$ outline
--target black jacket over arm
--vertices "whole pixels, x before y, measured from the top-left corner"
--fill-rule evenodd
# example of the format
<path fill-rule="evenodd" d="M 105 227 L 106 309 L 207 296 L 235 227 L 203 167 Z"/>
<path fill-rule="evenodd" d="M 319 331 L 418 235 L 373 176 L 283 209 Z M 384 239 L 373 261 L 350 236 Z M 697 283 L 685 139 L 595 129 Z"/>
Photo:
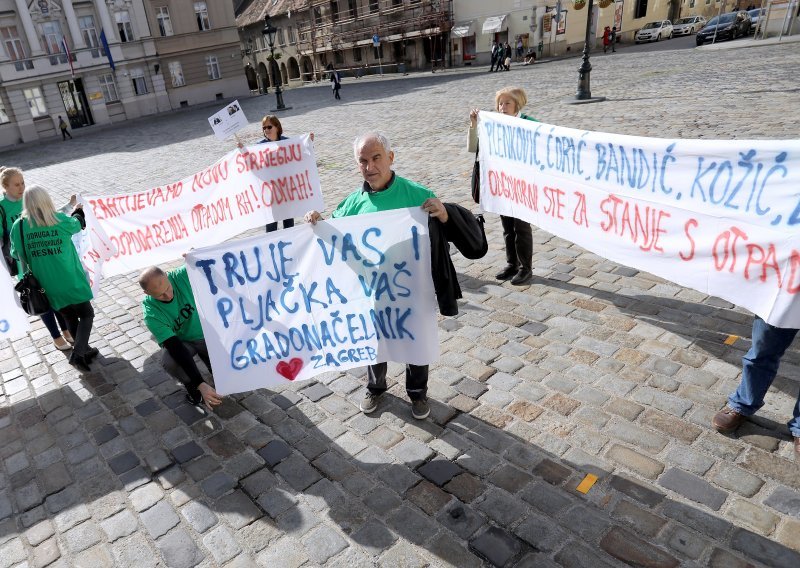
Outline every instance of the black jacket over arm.
<path fill-rule="evenodd" d="M 431 217 L 428 224 L 431 247 L 431 263 L 432 275 L 440 313 L 447 316 L 453 316 L 458 314 L 457 300 L 462 296 L 455 268 L 450 257 L 449 243 L 453 243 L 462 255 L 470 259 L 481 259 L 488 250 L 488 245 L 483 227 L 483 217 L 475 215 L 467 209 L 452 203 L 444 203 L 448 216 L 448 223 L 441 223 L 438 219 Z"/>

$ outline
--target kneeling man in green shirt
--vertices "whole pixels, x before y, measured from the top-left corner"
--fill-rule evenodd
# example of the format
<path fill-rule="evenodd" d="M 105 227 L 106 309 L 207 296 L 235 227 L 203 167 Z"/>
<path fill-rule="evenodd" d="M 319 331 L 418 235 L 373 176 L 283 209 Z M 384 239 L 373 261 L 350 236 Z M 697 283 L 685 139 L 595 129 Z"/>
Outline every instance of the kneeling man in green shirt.
<path fill-rule="evenodd" d="M 448 222 L 448 214 L 443 204 L 431 190 L 419 184 L 396 175 L 392 169 L 394 154 L 387 136 L 377 132 L 370 132 L 357 137 L 353 144 L 355 157 L 364 180 L 362 185 L 343 200 L 332 214 L 334 218 L 412 207 L 420 207 L 441 223 Z M 431 413 L 427 397 L 428 367 L 408 364 L 406 368 L 406 391 L 412 403 L 412 415 L 417 419 L 424 419 Z M 367 392 L 359 407 L 366 415 L 377 409 L 379 398 L 387 389 L 386 379 L 387 362 L 369 365 Z M 318 211 L 310 211 L 304 216 L 307 222 L 314 224 L 323 218 Z"/>
<path fill-rule="evenodd" d="M 210 372 L 211 367 L 202 328 L 185 266 L 166 273 L 158 267 L 151 267 L 143 271 L 139 278 L 139 283 L 146 295 L 142 303 L 145 324 L 162 348 L 162 367 L 173 377 L 186 386 L 188 400 L 193 404 L 204 402 L 210 409 L 218 405 L 223 401 L 213 387 L 205 382 L 194 360 L 195 353 L 202 359 Z"/>

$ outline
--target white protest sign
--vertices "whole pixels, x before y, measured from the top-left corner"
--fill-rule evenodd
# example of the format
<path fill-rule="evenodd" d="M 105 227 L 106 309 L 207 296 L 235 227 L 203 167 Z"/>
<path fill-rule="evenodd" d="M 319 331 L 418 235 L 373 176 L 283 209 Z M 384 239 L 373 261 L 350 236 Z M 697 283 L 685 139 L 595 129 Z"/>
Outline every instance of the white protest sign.
<path fill-rule="evenodd" d="M 479 116 L 482 207 L 488 211 L 522 219 L 618 263 L 640 269 L 707 294 L 722 297 L 757 314 L 774 326 L 800 328 L 800 237 L 800 140 L 676 140 L 636 137 L 564 128 L 484 111 Z"/>
<path fill-rule="evenodd" d="M 432 281 L 427 216 L 419 207 L 336 219 L 298 226 L 287 230 L 192 251 L 185 259 L 210 358 L 217 391 L 223 395 L 304 380 L 327 371 L 337 371 L 387 361 L 426 365 L 437 360 L 439 352 L 435 295 Z"/>
<path fill-rule="evenodd" d="M 235 236 L 249 229 L 274 221 L 301 216 L 309 210 L 325 210 L 313 148 L 308 134 L 300 137 L 233 150 L 216 163 L 191 176 L 177 182 L 139 192 L 104 196 L 88 196 L 82 199 L 86 206 L 87 233 L 91 238 L 90 245 L 82 255 L 82 260 L 90 275 L 100 275 L 111 276 L 176 259 L 191 248 L 213 245 Z"/>
<path fill-rule="evenodd" d="M 20 308 L 18 297 L 13 287 L 17 281 L 10 276 L 7 268 L 5 262 L 0 261 L 0 307 L 0 339 L 13 339 L 24 336 L 30 329 L 30 323 L 27 314 Z"/>
<path fill-rule="evenodd" d="M 215 114 L 208 118 L 208 120 L 216 137 L 222 140 L 226 139 L 248 125 L 248 122 L 237 99 L 226 106 Z"/>

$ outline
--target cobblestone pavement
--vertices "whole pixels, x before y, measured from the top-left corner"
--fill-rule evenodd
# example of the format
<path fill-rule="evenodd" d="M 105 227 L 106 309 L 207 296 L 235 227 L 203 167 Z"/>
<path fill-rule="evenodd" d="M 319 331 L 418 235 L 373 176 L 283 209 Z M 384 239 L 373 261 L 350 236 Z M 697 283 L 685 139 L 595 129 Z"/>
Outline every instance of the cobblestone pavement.
<path fill-rule="evenodd" d="M 140 290 L 132 277 L 110 278 L 95 301 L 97 315 L 92 341 L 102 352 L 95 372 L 80 376 L 53 346 L 38 319 L 30 336 L 0 348 L 0 566 L 287 566 L 619 566 L 800 566 L 800 474 L 785 426 L 798 390 L 800 353 L 789 351 L 763 411 L 732 437 L 711 431 L 708 421 L 737 383 L 747 339 L 724 342 L 731 335 L 749 338 L 751 316 L 729 304 L 615 264 L 538 230 L 535 234 L 535 283 L 520 290 L 492 279 L 503 258 L 499 221 L 489 216 L 490 253 L 474 263 L 455 256 L 465 294 L 459 317 L 440 319 L 441 358 L 430 374 L 431 418 L 413 421 L 402 387 L 395 385 L 377 413 L 365 417 L 358 410 L 364 373 L 331 374 L 278 391 L 263 390 L 231 397 L 211 416 L 183 403 L 182 390 L 159 369 L 156 346 L 141 322 Z M 800 54 L 792 45 L 742 50 L 689 50 L 594 57 L 593 93 L 610 98 L 603 104 L 568 106 L 560 102 L 576 90 L 577 59 L 512 69 L 512 73 L 449 72 L 380 80 L 345 81 L 340 104 L 326 85 L 287 91 L 286 132 L 315 131 L 323 186 L 330 207 L 358 184 L 349 141 L 366 128 L 384 129 L 395 142 L 397 172 L 428 185 L 447 200 L 467 203 L 471 158 L 464 150 L 469 107 L 491 107 L 494 90 L 509 83 L 524 86 L 531 95 L 530 114 L 559 125 L 638 135 L 714 138 L 798 138 L 800 98 L 796 75 Z M 132 190 L 180 179 L 232 148 L 208 135 L 210 106 L 122 124 L 0 154 L 0 163 L 23 166 L 29 184 L 41 183 L 58 195 Z M 274 104 L 273 95 L 242 101 L 252 121 Z M 585 496 L 575 489 L 587 472 L 600 478 Z M 245 137 L 258 137 L 254 122 Z"/>

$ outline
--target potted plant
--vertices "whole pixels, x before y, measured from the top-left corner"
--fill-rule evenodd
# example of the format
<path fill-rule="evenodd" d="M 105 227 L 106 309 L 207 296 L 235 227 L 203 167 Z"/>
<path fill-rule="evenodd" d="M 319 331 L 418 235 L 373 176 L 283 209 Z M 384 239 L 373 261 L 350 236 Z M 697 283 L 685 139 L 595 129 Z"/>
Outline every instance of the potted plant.
<path fill-rule="evenodd" d="M 586 4 L 586 0 L 574 0 L 574 9 L 579 10 L 584 8 Z"/>

